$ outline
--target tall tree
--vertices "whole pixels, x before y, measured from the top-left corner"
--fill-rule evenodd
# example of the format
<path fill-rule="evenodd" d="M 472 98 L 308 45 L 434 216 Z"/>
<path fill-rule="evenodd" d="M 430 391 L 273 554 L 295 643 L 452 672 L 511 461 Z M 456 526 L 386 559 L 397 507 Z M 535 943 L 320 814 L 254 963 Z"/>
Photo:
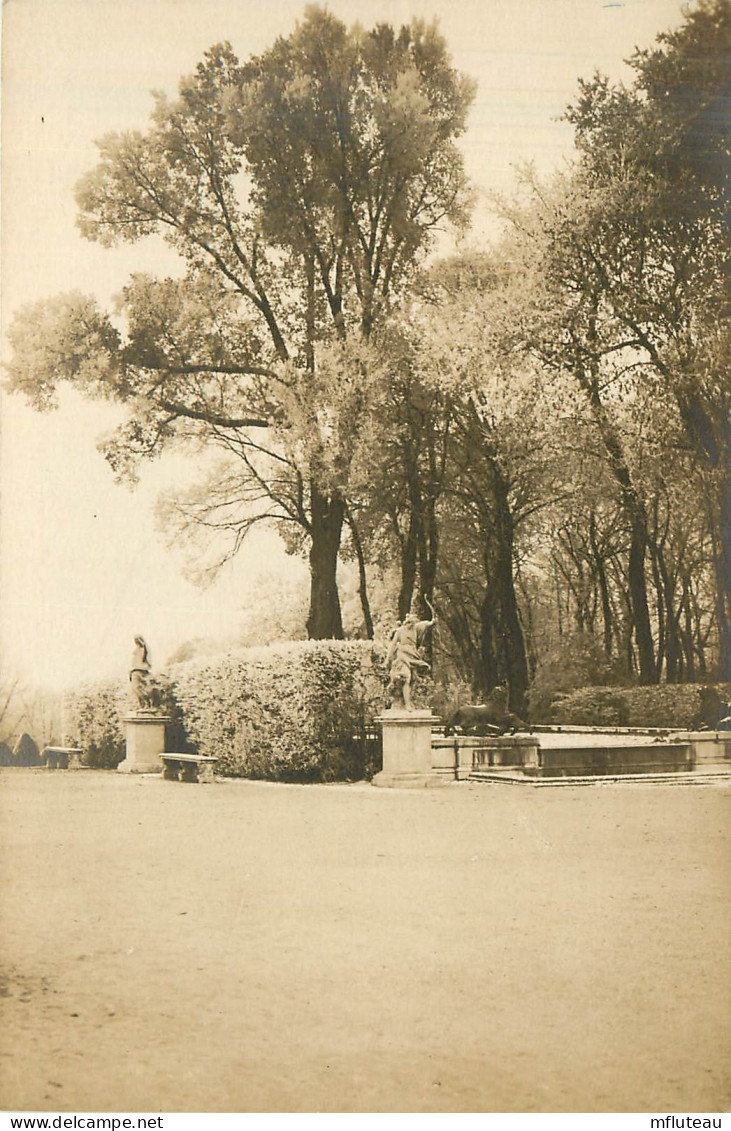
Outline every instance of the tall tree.
<path fill-rule="evenodd" d="M 359 506 L 367 553 L 381 568 L 397 561 L 399 571 L 398 614 L 402 619 L 408 612 L 417 591 L 433 599 L 440 544 L 440 502 L 447 482 L 451 431 L 454 421 L 454 400 L 449 389 L 438 385 L 424 360 L 427 347 L 423 326 L 405 310 L 397 325 L 395 318 L 385 334 L 378 334 L 377 348 L 382 359 L 376 424 L 381 434 L 363 447 L 354 487 Z"/>
<path fill-rule="evenodd" d="M 620 422 L 620 405 L 661 405 L 658 427 L 668 405 L 683 429 L 686 445 L 705 467 L 711 488 L 709 526 L 715 533 L 721 670 L 727 672 L 731 663 L 731 395 L 728 333 L 726 200 L 720 172 L 728 151 L 728 125 L 722 112 L 729 86 L 729 6 L 716 0 L 698 4 L 678 31 L 660 36 L 655 50 L 636 53 L 631 61 L 636 75 L 632 87 L 612 86 L 602 75 L 580 85 L 580 97 L 567 114 L 575 126 L 579 158 L 574 171 L 548 188 L 530 180 L 530 207 L 512 215 L 523 256 L 539 262 L 546 287 L 529 335 L 549 370 L 571 372 L 589 407 L 630 526 L 628 581 L 641 681 L 650 683 L 659 676 L 648 590 L 650 559 L 650 519 L 637 476 L 635 441 Z"/>
<path fill-rule="evenodd" d="M 216 443 L 240 460 L 240 481 L 272 502 L 268 517 L 298 524 L 309 547 L 311 586 L 308 632 L 312 638 L 343 635 L 335 571 L 347 509 L 347 443 L 334 478 L 328 407 L 317 375 L 320 352 L 334 340 L 368 337 L 387 313 L 392 296 L 404 288 L 438 225 L 465 220 L 469 195 L 455 139 L 463 129 L 474 86 L 451 67 L 444 41 L 434 26 L 415 19 L 397 32 L 389 25 L 349 30 L 328 12 L 313 6 L 291 35 L 278 39 L 271 49 L 242 66 L 227 43 L 210 49 L 192 77 L 182 80 L 176 101 L 158 93 L 149 131 L 107 135 L 100 143 L 101 163 L 78 185 L 79 223 L 83 235 L 109 246 L 160 233 L 184 263 L 185 277 L 174 281 L 134 276 L 121 299 L 124 333 L 88 297 L 68 296 L 21 311 L 12 330 L 11 388 L 25 392 L 39 407 L 48 404 L 59 381 L 68 379 L 88 395 L 114 397 L 129 407 L 129 418 L 108 454 L 119 471 L 181 439 Z"/>
<path fill-rule="evenodd" d="M 731 87 L 731 9 L 725 0 L 702 0 L 689 11 L 682 27 L 659 36 L 655 48 L 636 52 L 631 61 L 636 77 L 631 88 L 613 86 L 600 76 L 581 84 L 580 98 L 567 115 L 574 125 L 580 154 L 579 175 L 586 189 L 584 223 L 574 241 L 590 260 L 598 303 L 628 340 L 655 395 L 673 404 L 688 446 L 706 470 L 716 573 L 720 668 L 724 676 L 731 674 L 731 353 L 727 280 L 729 263 L 728 224 L 729 91 Z"/>
<path fill-rule="evenodd" d="M 492 255 L 467 255 L 435 266 L 420 285 L 412 319 L 422 327 L 418 355 L 424 384 L 438 393 L 448 412 L 447 449 L 439 501 L 439 515 L 444 564 L 437 574 L 437 590 L 450 607 L 445 618 L 470 670 L 474 693 L 485 695 L 504 679 L 509 684 L 511 709 L 524 712 L 529 676 L 527 650 L 517 590 L 520 531 L 552 494 L 555 447 L 546 428 L 549 406 L 541 386 L 539 369 L 526 355 L 515 325 L 515 316 L 525 302 L 527 281 L 499 252 Z M 454 562 L 462 562 L 465 572 L 455 577 Z"/>

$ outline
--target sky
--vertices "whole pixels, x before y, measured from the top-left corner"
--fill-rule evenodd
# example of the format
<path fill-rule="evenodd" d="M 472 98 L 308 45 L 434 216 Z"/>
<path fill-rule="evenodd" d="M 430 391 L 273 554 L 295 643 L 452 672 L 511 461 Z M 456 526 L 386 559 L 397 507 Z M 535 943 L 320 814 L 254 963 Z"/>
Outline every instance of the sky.
<path fill-rule="evenodd" d="M 243 613 L 276 577 L 291 577 L 293 586 L 305 585 L 305 567 L 285 557 L 274 533 L 252 540 L 209 589 L 201 589 L 186 578 L 183 549 L 167 544 L 154 519 L 158 493 L 195 481 L 197 459 L 172 453 L 145 469 L 134 492 L 116 483 L 96 444 L 121 419 L 119 408 L 85 402 L 68 390 L 54 413 L 37 414 L 16 396 L 0 396 L 0 679 L 19 678 L 27 684 L 56 689 L 124 673 L 134 634 L 146 635 L 156 668 L 183 642 L 200 636 L 229 641 Z M 228 39 L 242 61 L 291 31 L 306 7 L 302 0 L 5 0 L 2 7 L 2 203 L 0 241 L 2 357 L 8 358 L 7 328 L 19 306 L 77 288 L 109 305 L 132 271 L 174 274 L 176 263 L 160 239 L 108 250 L 83 239 L 75 226 L 74 184 L 97 162 L 94 141 L 109 131 L 146 128 L 155 89 L 174 96 L 180 76 L 190 73 L 210 45 Z M 477 94 L 461 147 L 478 196 L 473 242 L 488 240 L 494 229 L 486 199 L 491 191 L 510 191 L 516 164 L 530 160 L 545 175 L 571 158 L 572 129 L 558 118 L 576 94 L 578 76 L 590 77 L 597 68 L 614 79 L 630 77 L 624 62 L 636 47 L 650 46 L 658 33 L 681 23 L 683 3 L 670 0 L 329 0 L 327 7 L 347 23 L 405 22 L 413 16 L 438 20 L 457 68 L 478 80 Z"/>

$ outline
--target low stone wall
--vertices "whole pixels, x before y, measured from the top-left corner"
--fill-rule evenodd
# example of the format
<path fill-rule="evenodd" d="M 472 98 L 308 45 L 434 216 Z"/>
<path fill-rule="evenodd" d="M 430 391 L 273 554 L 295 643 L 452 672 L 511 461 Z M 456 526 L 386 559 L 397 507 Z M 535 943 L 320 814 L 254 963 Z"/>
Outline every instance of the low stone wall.
<path fill-rule="evenodd" d="M 538 751 L 538 766 L 524 768 L 524 773 L 534 776 L 554 777 L 616 776 L 667 773 L 686 773 L 693 769 L 691 745 L 686 742 L 657 741 L 644 743 L 628 743 L 616 742 L 603 745 L 594 744 L 585 746 L 560 747 L 553 746 Z"/>
<path fill-rule="evenodd" d="M 700 732 L 686 732 L 678 734 L 677 738 L 682 741 L 688 741 L 691 747 L 691 755 L 694 768 L 731 770 L 731 732 L 698 731 Z"/>
<path fill-rule="evenodd" d="M 456 736 L 448 738 L 432 735 L 432 768 L 447 780 L 467 780 L 473 772 L 508 773 L 522 772 L 531 776 L 557 776 L 658 773 L 731 771 L 731 732 L 655 730 L 622 728 L 601 729 L 585 727 L 539 728 L 540 733 L 484 737 Z"/>
<path fill-rule="evenodd" d="M 474 769 L 483 768 L 514 770 L 538 765 L 538 739 L 532 735 L 506 735 L 493 737 L 456 736 L 452 738 L 432 737 L 432 767 L 440 774 L 453 780 L 466 780 Z"/>

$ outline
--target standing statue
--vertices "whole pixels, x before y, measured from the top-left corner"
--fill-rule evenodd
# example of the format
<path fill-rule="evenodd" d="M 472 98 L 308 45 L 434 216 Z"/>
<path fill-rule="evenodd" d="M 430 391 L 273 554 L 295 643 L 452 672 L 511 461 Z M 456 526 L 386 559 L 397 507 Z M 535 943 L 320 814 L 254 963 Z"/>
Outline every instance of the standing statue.
<path fill-rule="evenodd" d="M 414 709 L 411 694 L 413 672 L 418 669 L 429 670 L 430 665 L 419 653 L 419 648 L 423 641 L 428 629 L 432 628 L 436 622 L 435 611 L 426 597 L 424 601 L 431 613 L 431 620 L 419 620 L 414 610 L 416 603 L 416 594 L 410 611 L 402 622 L 393 632 L 386 655 L 386 664 L 389 679 L 388 690 L 391 700 L 390 707 L 410 711 Z"/>
<path fill-rule="evenodd" d="M 139 635 L 134 638 L 135 647 L 131 659 L 129 677 L 132 687 L 132 691 L 137 700 L 138 709 L 143 710 L 149 709 L 154 706 L 152 701 L 153 695 L 153 687 L 150 676 L 151 666 L 149 651 L 146 643 L 143 637 Z"/>

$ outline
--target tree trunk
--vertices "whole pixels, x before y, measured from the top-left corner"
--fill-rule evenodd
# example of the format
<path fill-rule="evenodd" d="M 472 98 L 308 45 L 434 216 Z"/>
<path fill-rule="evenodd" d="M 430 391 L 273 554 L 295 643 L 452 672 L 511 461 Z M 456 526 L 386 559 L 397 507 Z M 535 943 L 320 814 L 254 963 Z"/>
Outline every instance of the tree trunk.
<path fill-rule="evenodd" d="M 628 569 L 629 596 L 637 650 L 640 684 L 658 683 L 647 593 L 645 566 L 648 542 L 647 518 L 643 502 L 634 484 L 619 433 L 612 422 L 602 401 L 597 363 L 594 357 L 587 372 L 580 365 L 576 374 L 588 398 L 594 420 L 598 427 L 607 452 L 610 471 L 619 485 L 623 509 L 631 524 L 631 538 Z"/>
<path fill-rule="evenodd" d="M 495 610 L 490 586 L 486 584 L 480 606 L 479 658 L 473 676 L 473 691 L 478 700 L 483 701 L 500 682 L 497 657 L 495 651 Z"/>
<path fill-rule="evenodd" d="M 435 509 L 430 499 L 424 510 L 423 520 L 421 525 L 423 535 L 419 551 L 420 590 L 422 595 L 427 597 L 431 602 L 434 591 L 438 561 L 439 537 Z"/>
<path fill-rule="evenodd" d="M 722 680 L 726 681 L 731 680 L 731 481 L 725 476 L 721 485 L 720 516 L 720 543 L 714 557 L 718 598 L 717 604 L 719 629 L 719 673 Z"/>
<path fill-rule="evenodd" d="M 658 682 L 650 617 L 645 570 L 648 542 L 647 518 L 644 506 L 636 490 L 617 434 L 597 394 L 591 400 L 595 419 L 599 427 L 609 458 L 609 467 L 620 488 L 622 506 L 631 523 L 631 535 L 628 568 L 628 580 L 629 600 L 637 649 L 640 684 L 653 684 Z"/>
<path fill-rule="evenodd" d="M 692 612 L 690 600 L 690 586 L 688 578 L 683 577 L 683 595 L 681 605 L 681 613 L 684 623 L 684 627 L 681 634 L 685 660 L 686 680 L 692 683 L 696 681 L 695 660 L 695 655 Z M 702 648 L 702 644 L 699 640 L 699 653 Z"/>
<path fill-rule="evenodd" d="M 669 628 L 669 624 L 666 628 L 666 590 L 663 584 L 659 561 L 662 552 L 654 537 L 650 544 L 650 557 L 655 594 L 655 602 L 657 622 L 657 648 L 656 669 L 659 678 L 662 674 L 664 662 L 666 666 L 666 674 L 668 682 L 674 682 L 670 679 Z M 669 622 L 671 612 L 668 606 L 667 613 L 667 621 Z"/>
<path fill-rule="evenodd" d="M 495 531 L 493 564 L 494 572 L 494 591 L 497 598 L 500 641 L 509 688 L 509 705 L 511 710 L 520 715 L 525 713 L 529 678 L 525 642 L 519 615 L 513 572 L 513 521 L 510 511 L 508 486 L 496 461 L 492 461 L 495 513 Z"/>
<path fill-rule="evenodd" d="M 666 671 L 666 682 L 671 683 L 683 682 L 683 658 L 682 635 L 680 620 L 682 612 L 682 601 L 677 609 L 676 584 L 669 572 L 662 547 L 658 547 L 656 553 L 658 569 L 662 584 L 663 601 L 666 611 L 664 637 L 664 644 Z M 658 673 L 661 669 L 661 660 L 658 656 Z"/>
<path fill-rule="evenodd" d="M 731 431 L 726 397 L 723 402 L 723 407 L 714 422 L 714 414 L 700 396 L 692 392 L 694 384 L 692 380 L 682 385 L 683 393 L 676 392 L 681 417 L 692 446 L 701 456 L 719 485 L 718 489 L 712 487 L 709 495 L 713 500 L 710 510 L 711 538 L 716 589 L 716 608 L 718 631 L 718 674 L 723 681 L 731 680 Z"/>
<path fill-rule="evenodd" d="M 402 541 L 401 554 L 401 581 L 398 602 L 398 612 L 399 620 L 403 620 L 410 608 L 416 582 L 417 570 L 417 546 L 418 542 L 416 518 L 413 509 L 409 514 L 409 523 L 406 538 Z"/>
<path fill-rule="evenodd" d="M 503 658 L 509 689 L 509 708 L 520 716 L 525 713 L 526 696 L 528 685 L 528 668 L 523 635 L 519 615 L 512 573 L 512 563 L 509 569 L 501 554 L 495 579 L 500 601 L 500 634 Z"/>
<path fill-rule="evenodd" d="M 646 522 L 642 509 L 637 509 L 632 516 L 631 538 L 628 567 L 628 579 L 630 600 L 639 667 L 639 679 L 641 684 L 653 684 L 658 682 L 649 610 L 645 572 L 645 563 L 647 547 L 647 535 Z"/>
<path fill-rule="evenodd" d="M 425 501 L 420 497 L 421 515 L 419 526 L 420 536 L 418 553 L 419 567 L 418 582 L 420 596 L 432 602 L 436 578 L 439 539 L 437 530 L 436 511 L 431 493 Z M 428 633 L 423 644 L 423 656 L 432 668 L 434 652 L 434 642 L 433 633 Z"/>
<path fill-rule="evenodd" d="M 330 497 L 323 495 L 314 484 L 311 489 L 311 547 L 309 556 L 311 585 L 310 592 L 310 607 L 307 622 L 307 631 L 309 639 L 342 639 L 344 634 L 337 583 L 337 563 L 345 512 L 345 502 L 337 495 Z"/>
<path fill-rule="evenodd" d="M 359 583 L 358 591 L 367 639 L 374 639 L 374 627 L 368 595 L 366 562 L 362 544 L 355 520 L 348 509 L 347 518 L 350 528 L 358 565 Z"/>
<path fill-rule="evenodd" d="M 592 549 L 594 556 L 594 568 L 599 590 L 603 624 L 603 645 L 606 656 L 611 657 L 613 650 L 613 621 L 611 601 L 605 564 L 597 546 L 593 515 L 591 533 Z"/>

